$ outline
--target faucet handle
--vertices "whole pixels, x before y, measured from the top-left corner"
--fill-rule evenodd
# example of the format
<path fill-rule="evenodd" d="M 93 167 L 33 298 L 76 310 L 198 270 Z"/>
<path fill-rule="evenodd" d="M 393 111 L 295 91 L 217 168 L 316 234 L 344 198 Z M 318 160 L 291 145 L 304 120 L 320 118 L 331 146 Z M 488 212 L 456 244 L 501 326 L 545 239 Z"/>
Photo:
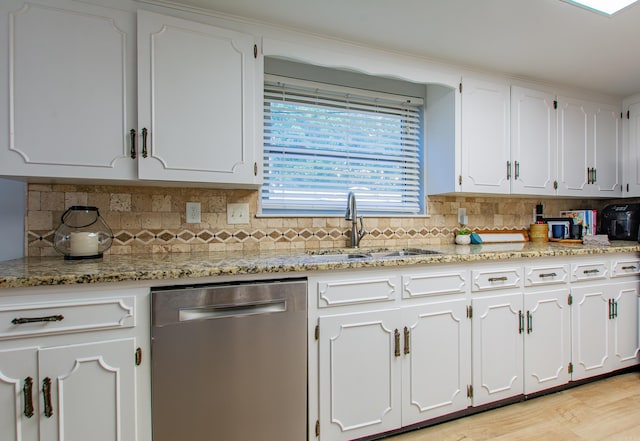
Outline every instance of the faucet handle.
<path fill-rule="evenodd" d="M 360 225 L 360 229 L 358 232 L 358 242 L 366 233 L 366 232 L 364 228 L 363 220 L 363 216 L 359 216 Z"/>

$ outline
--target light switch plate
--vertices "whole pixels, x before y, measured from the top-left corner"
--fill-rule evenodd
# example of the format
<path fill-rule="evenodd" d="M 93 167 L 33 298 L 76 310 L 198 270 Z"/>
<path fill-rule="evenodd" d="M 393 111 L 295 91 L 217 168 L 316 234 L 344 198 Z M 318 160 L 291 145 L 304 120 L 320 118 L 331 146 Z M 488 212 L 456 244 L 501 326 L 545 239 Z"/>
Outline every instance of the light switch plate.
<path fill-rule="evenodd" d="M 198 202 L 186 202 L 186 223 L 201 223 L 201 204 Z"/>
<path fill-rule="evenodd" d="M 245 203 L 231 203 L 227 205 L 227 224 L 249 224 L 249 204 Z"/>

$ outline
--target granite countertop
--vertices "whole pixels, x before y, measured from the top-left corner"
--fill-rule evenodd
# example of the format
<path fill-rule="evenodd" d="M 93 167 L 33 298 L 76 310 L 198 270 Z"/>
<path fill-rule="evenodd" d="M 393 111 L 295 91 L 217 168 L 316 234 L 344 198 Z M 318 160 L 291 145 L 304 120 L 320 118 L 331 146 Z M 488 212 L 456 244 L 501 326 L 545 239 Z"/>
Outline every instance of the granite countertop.
<path fill-rule="evenodd" d="M 437 250 L 438 254 L 423 254 L 394 257 L 383 257 L 384 251 L 391 252 L 394 248 L 376 249 L 332 249 L 311 251 L 196 253 L 109 255 L 97 260 L 87 261 L 66 261 L 61 257 L 33 257 L 0 262 L 0 288 L 11 288 L 43 286 L 102 283 L 130 281 L 154 281 L 223 276 L 332 270 L 372 267 L 388 267 L 421 264 L 450 263 L 561 256 L 575 256 L 597 254 L 640 252 L 640 243 L 631 241 L 612 241 L 609 246 L 551 243 L 515 243 L 472 245 L 434 245 L 416 246 L 411 248 Z M 380 253 L 367 257 L 352 256 L 357 253 Z"/>

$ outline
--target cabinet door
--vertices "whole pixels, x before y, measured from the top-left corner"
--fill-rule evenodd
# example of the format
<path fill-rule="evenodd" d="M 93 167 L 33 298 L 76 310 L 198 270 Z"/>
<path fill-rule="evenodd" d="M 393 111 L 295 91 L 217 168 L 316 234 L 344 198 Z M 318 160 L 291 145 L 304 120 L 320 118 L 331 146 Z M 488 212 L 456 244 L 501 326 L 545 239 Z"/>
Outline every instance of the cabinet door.
<path fill-rule="evenodd" d="M 523 325 L 522 321 L 523 313 L 523 298 L 521 292 L 501 295 L 494 295 L 478 298 L 472 300 L 473 315 L 472 322 L 472 330 L 473 340 L 472 344 L 473 402 L 475 406 L 518 395 L 523 393 Z"/>
<path fill-rule="evenodd" d="M 259 184 L 257 173 L 257 146 L 261 145 L 255 138 L 257 121 L 256 82 L 261 77 L 256 70 L 259 62 L 254 58 L 254 40 L 252 36 L 207 25 L 144 11 L 138 11 L 138 108 L 140 139 L 139 177 L 143 179 L 238 184 Z"/>
<path fill-rule="evenodd" d="M 135 99 L 133 95 L 135 74 L 135 13 L 67 0 L 38 0 L 30 2 L 7 0 L 1 6 L 0 62 L 0 131 L 4 134 L 0 139 L 0 175 L 108 179 L 130 179 L 135 177 L 135 163 L 130 157 L 130 132 L 135 122 Z"/>
<path fill-rule="evenodd" d="M 463 84 L 461 103 L 461 140 L 462 144 L 461 171 L 461 191 L 466 192 L 477 192 L 499 194 L 508 194 L 510 190 L 510 183 L 508 175 L 508 164 L 510 160 L 509 137 L 509 113 L 510 109 L 509 94 L 509 89 L 507 85 L 473 79 L 465 78 Z"/>
<path fill-rule="evenodd" d="M 400 310 L 393 309 L 373 312 L 319 317 L 319 372 L 320 432 L 323 440 L 349 440 L 398 428 L 401 424 L 400 396 L 401 392 L 401 347 Z"/>
<path fill-rule="evenodd" d="M 638 337 L 639 321 L 638 310 L 640 294 L 639 289 L 639 282 L 635 281 L 631 281 L 612 285 L 612 299 L 615 303 L 613 305 L 613 317 L 610 322 L 613 328 L 612 333 L 612 369 L 619 369 L 638 364 L 640 360 L 638 357 L 640 353 Z"/>
<path fill-rule="evenodd" d="M 512 193 L 519 194 L 548 195 L 555 195 L 556 191 L 554 184 L 557 178 L 557 150 L 555 96 L 545 92 L 515 86 L 511 87 L 511 157 L 514 164 L 512 187 Z"/>
<path fill-rule="evenodd" d="M 0 351 L 0 410 L 0 438 L 4 441 L 38 441 L 38 425 L 39 415 L 37 363 L 37 348 L 26 348 L 14 350 Z M 30 394 L 28 384 L 31 385 Z"/>
<path fill-rule="evenodd" d="M 592 181 L 596 195 L 601 196 L 619 197 L 622 193 L 621 182 L 621 166 L 622 162 L 620 146 L 621 125 L 620 109 L 614 106 L 597 104 L 594 110 L 593 120 L 594 128 L 592 132 L 594 137 L 594 156 L 592 166 L 594 170 L 592 174 Z"/>
<path fill-rule="evenodd" d="M 402 310 L 404 344 L 403 348 L 402 389 L 402 426 L 408 425 L 463 409 L 469 406 L 470 402 L 467 396 L 466 388 L 471 382 L 471 325 L 466 315 L 467 300 L 461 299 L 406 308 Z"/>
<path fill-rule="evenodd" d="M 610 370 L 610 344 L 609 303 L 610 297 L 605 284 L 593 284 L 595 285 L 580 286 L 571 289 L 573 298 L 572 313 L 572 356 L 573 370 L 572 379 L 577 380 L 605 373 Z"/>
<path fill-rule="evenodd" d="M 559 187 L 558 193 L 564 195 L 584 195 L 589 194 L 589 170 L 592 166 L 592 160 L 593 142 L 592 137 L 589 133 L 589 129 L 592 125 L 589 120 L 594 114 L 590 104 L 583 101 L 568 98 L 558 97 L 558 139 L 559 161 L 559 177 L 558 181 Z"/>
<path fill-rule="evenodd" d="M 628 135 L 625 166 L 625 196 L 640 196 L 640 102 L 630 104 L 628 111 L 629 118 L 628 123 Z"/>
<path fill-rule="evenodd" d="M 569 288 L 562 288 L 538 292 L 526 293 L 524 297 L 525 321 L 524 362 L 525 390 L 527 394 L 565 384 L 570 381 L 569 366 L 571 359 L 571 313 L 568 300 Z"/>
<path fill-rule="evenodd" d="M 41 349 L 38 356 L 40 382 L 38 386 L 41 392 L 40 441 L 132 441 L 136 439 L 135 392 L 134 339 L 123 339 L 96 343 L 64 346 Z M 45 392 L 43 387 L 48 378 L 51 382 L 50 393 Z M 45 403 L 51 403 L 50 414 L 46 412 L 48 407 Z"/>

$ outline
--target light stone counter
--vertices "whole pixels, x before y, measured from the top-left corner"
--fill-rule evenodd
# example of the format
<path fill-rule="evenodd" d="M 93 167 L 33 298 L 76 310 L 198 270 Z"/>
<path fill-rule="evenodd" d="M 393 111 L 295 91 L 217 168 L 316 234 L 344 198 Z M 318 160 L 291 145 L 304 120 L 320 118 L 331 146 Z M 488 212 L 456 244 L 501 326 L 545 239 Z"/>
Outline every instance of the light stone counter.
<path fill-rule="evenodd" d="M 10 288 L 136 281 L 151 281 L 174 280 L 226 276 L 260 274 L 271 274 L 374 267 L 389 267 L 422 264 L 474 262 L 508 259 L 591 255 L 617 253 L 640 253 L 640 244 L 632 241 L 612 241 L 610 246 L 583 245 L 551 243 L 527 243 L 468 245 L 426 245 L 422 248 L 436 251 L 440 254 L 415 255 L 392 258 L 362 258 L 344 259 L 339 253 L 363 253 L 380 251 L 380 249 L 353 249 L 259 253 L 196 253 L 110 255 L 98 260 L 88 261 L 65 261 L 62 257 L 56 258 L 34 257 L 0 262 L 0 288 Z M 314 257 L 310 254 L 339 254 L 332 256 Z"/>

